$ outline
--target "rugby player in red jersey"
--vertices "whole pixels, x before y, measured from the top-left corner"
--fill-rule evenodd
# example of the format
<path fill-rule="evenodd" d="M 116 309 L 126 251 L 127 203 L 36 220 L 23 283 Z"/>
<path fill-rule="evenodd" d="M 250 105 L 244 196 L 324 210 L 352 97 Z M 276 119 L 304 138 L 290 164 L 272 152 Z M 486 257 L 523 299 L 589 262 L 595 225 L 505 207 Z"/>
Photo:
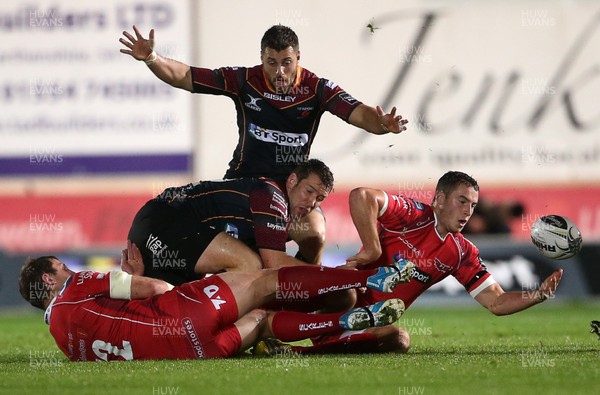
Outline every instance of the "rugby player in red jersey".
<path fill-rule="evenodd" d="M 162 280 L 132 275 L 119 271 L 104 273 L 89 271 L 73 272 L 55 257 L 47 256 L 29 260 L 22 268 L 19 280 L 20 294 L 32 305 L 45 310 L 44 318 L 58 347 L 71 361 L 107 361 L 145 359 L 188 359 L 229 357 L 245 350 L 263 336 L 273 336 L 290 341 L 333 332 L 342 328 L 355 329 L 390 324 L 399 318 L 405 307 L 400 299 L 390 299 L 375 305 L 332 314 L 312 314 L 284 311 L 268 313 L 258 308 L 273 300 L 287 298 L 285 290 L 294 289 L 292 297 L 310 298 L 338 290 L 360 287 L 375 288 L 388 293 L 400 282 L 409 279 L 395 266 L 361 271 L 304 266 L 291 266 L 276 270 L 263 270 L 251 272 L 227 272 L 174 287 Z M 133 264 L 142 257 L 135 245 L 129 244 L 122 257 Z"/>
<path fill-rule="evenodd" d="M 350 195 L 350 209 L 352 218 L 363 245 L 361 250 L 347 260 L 347 266 L 370 270 L 395 262 L 412 262 L 414 266 L 410 281 L 395 288 L 392 295 L 403 300 L 407 309 L 428 288 L 449 276 L 454 277 L 476 301 L 495 315 L 505 315 L 515 313 L 542 302 L 554 294 L 562 275 L 562 269 L 558 269 L 545 279 L 536 292 L 505 292 L 486 269 L 479 256 L 479 250 L 460 233 L 469 220 L 478 201 L 479 187 L 475 179 L 462 172 L 449 171 L 438 180 L 432 204 L 426 204 L 401 196 L 389 194 L 381 190 L 365 188 L 354 189 Z M 387 326 L 357 332 L 349 331 L 335 335 L 325 336 L 315 339 L 316 346 L 312 348 L 296 347 L 296 351 L 305 353 L 379 351 L 407 352 L 410 345 L 410 338 L 407 331 L 397 326 Z M 356 306 L 363 306 L 390 297 L 370 289 L 363 293 L 358 292 Z M 286 346 L 274 341 L 260 345 L 262 354 Z"/>
<path fill-rule="evenodd" d="M 145 63 L 158 78 L 174 87 L 192 92 L 228 96 L 235 102 L 239 140 L 224 178 L 255 177 L 260 176 L 284 180 L 298 163 L 307 160 L 323 113 L 327 111 L 337 116 L 348 123 L 374 134 L 399 133 L 406 129 L 405 125 L 408 121 L 397 115 L 395 106 L 388 115 L 380 107 L 374 108 L 366 105 L 355 99 L 334 82 L 317 76 L 299 65 L 300 55 L 298 36 L 287 26 L 276 25 L 266 31 L 261 41 L 260 56 L 261 64 L 253 67 L 223 67 L 215 70 L 193 67 L 175 60 L 165 58 L 154 52 L 154 29 L 150 31 L 148 40 L 144 38 L 134 25 L 134 36 L 126 31 L 120 41 L 126 48 L 119 51 Z M 319 209 L 301 219 L 301 226 L 295 226 L 289 236 L 299 244 L 299 256 L 307 262 L 320 263 L 325 241 L 325 220 Z"/>

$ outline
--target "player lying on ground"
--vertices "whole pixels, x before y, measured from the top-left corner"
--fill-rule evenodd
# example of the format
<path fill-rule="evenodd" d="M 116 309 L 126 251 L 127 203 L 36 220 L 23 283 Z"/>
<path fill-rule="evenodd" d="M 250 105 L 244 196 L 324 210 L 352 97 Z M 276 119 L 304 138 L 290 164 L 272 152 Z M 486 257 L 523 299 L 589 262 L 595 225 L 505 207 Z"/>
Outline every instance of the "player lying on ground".
<path fill-rule="evenodd" d="M 332 190 L 334 179 L 330 169 L 321 161 L 312 159 L 297 166 L 284 183 L 264 179 L 252 178 L 218 181 L 206 181 L 181 187 L 168 188 L 158 196 L 145 204 L 134 218 L 128 238 L 141 249 L 144 266 L 142 270 L 129 273 L 162 279 L 175 285 L 201 278 L 206 273 L 235 270 L 248 271 L 285 266 L 300 265 L 305 263 L 285 254 L 289 231 L 289 223 L 294 218 L 301 218 L 316 209 Z"/>
<path fill-rule="evenodd" d="M 411 261 L 415 265 L 410 281 L 395 288 L 392 295 L 403 300 L 407 309 L 428 288 L 449 276 L 455 277 L 476 301 L 495 315 L 503 315 L 515 313 L 542 302 L 554 294 L 562 275 L 562 269 L 556 270 L 535 291 L 505 292 L 486 269 L 479 256 L 479 250 L 460 233 L 470 218 L 478 201 L 479 187 L 474 179 L 462 172 L 450 171 L 438 180 L 432 205 L 426 204 L 405 197 L 392 195 L 378 189 L 358 188 L 350 193 L 350 212 L 364 247 L 347 261 L 347 265 L 370 270 L 396 262 Z M 405 329 L 395 326 L 386 326 L 357 332 L 351 331 L 320 337 L 313 348 L 297 347 L 296 351 L 306 353 L 341 352 L 369 352 L 384 351 L 407 352 L 410 345 L 409 333 Z M 358 292 L 356 306 L 364 306 L 390 297 L 369 288 L 365 293 Z M 284 346 L 275 341 L 260 345 L 260 351 L 264 353 Z"/>
<path fill-rule="evenodd" d="M 310 298 L 338 290 L 362 287 L 375 288 L 383 292 L 391 292 L 398 282 L 408 280 L 404 273 L 395 266 L 362 271 L 302 266 L 292 266 L 274 270 L 262 270 L 254 272 L 227 272 L 174 287 L 162 280 L 130 275 L 122 271 L 103 273 L 88 271 L 75 273 L 55 257 L 49 256 L 30 260 L 22 268 L 19 281 L 21 295 L 34 306 L 45 310 L 44 318 L 58 346 L 69 359 L 75 361 L 104 360 L 221 358 L 233 356 L 245 350 L 262 337 L 274 336 L 289 342 L 344 329 L 358 329 L 389 324 L 397 320 L 405 309 L 400 299 L 390 299 L 378 304 L 341 313 L 311 314 L 284 311 L 268 313 L 258 307 L 286 295 L 279 290 L 295 289 L 294 297 Z"/>
<path fill-rule="evenodd" d="M 190 66 L 175 60 L 166 58 L 154 52 L 154 29 L 150 31 L 148 40 L 133 26 L 134 35 L 124 31 L 120 41 L 125 47 L 121 52 L 145 63 L 158 78 L 174 87 L 197 93 L 228 96 L 235 102 L 239 140 L 224 178 L 255 177 L 263 176 L 281 181 L 285 180 L 298 162 L 304 161 L 309 157 L 310 149 L 316 135 L 322 114 L 327 111 L 337 116 L 348 123 L 374 134 L 399 133 L 406 129 L 407 120 L 396 114 L 396 107 L 387 115 L 380 107 L 374 108 L 366 105 L 355 99 L 334 82 L 319 77 L 299 65 L 300 56 L 299 41 L 295 32 L 287 26 L 277 25 L 265 31 L 260 44 L 260 64 L 253 67 L 224 67 L 214 70 Z M 293 227 L 292 238 L 298 243 L 303 261 L 315 263 L 319 262 L 324 248 L 325 226 L 324 218 L 317 210 L 298 221 L 302 226 Z"/>

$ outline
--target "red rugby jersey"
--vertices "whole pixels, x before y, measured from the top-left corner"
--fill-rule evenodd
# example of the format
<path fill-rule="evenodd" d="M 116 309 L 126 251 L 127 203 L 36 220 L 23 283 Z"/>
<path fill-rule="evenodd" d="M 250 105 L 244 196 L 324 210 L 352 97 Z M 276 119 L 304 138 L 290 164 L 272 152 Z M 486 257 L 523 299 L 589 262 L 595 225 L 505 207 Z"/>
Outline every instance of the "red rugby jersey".
<path fill-rule="evenodd" d="M 391 295 L 370 290 L 363 296 L 366 302 L 371 303 L 392 297 L 402 299 L 407 307 L 411 305 L 415 299 L 433 285 L 449 276 L 454 276 L 473 297 L 495 281 L 484 265 L 479 257 L 479 249 L 459 233 L 449 233 L 443 239 L 436 230 L 436 218 L 431 206 L 402 196 L 386 194 L 386 202 L 378 217 L 379 237 L 382 248 L 382 256 L 376 261 L 364 267 L 373 268 L 391 264 L 394 258 L 400 254 L 411 261 L 416 265 L 412 278 L 409 283 L 399 284 Z"/>
<path fill-rule="evenodd" d="M 176 291 L 170 291 L 158 297 L 136 300 L 110 299 L 110 280 L 112 273 L 103 273 L 84 271 L 72 275 L 67 281 L 57 297 L 52 302 L 46 310 L 45 319 L 58 346 L 69 359 L 75 361 L 105 361 L 143 359 L 183 359 L 198 358 L 194 353 L 185 329 L 181 329 L 180 307 L 176 297 Z"/>

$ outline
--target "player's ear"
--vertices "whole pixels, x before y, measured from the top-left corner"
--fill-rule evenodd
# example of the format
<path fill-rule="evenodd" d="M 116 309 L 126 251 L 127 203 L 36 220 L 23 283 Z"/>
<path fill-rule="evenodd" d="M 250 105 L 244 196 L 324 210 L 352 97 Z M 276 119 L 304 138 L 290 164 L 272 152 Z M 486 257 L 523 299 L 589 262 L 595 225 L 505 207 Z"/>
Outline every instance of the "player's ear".
<path fill-rule="evenodd" d="M 442 208 L 444 203 L 445 203 L 445 195 L 443 191 L 436 191 L 434 197 L 434 202 L 433 200 L 434 205 L 438 207 L 438 208 Z"/>
<path fill-rule="evenodd" d="M 288 189 L 289 190 L 293 188 L 297 185 L 298 182 L 298 178 L 296 173 L 291 173 L 288 178 L 286 184 L 286 185 Z"/>
<path fill-rule="evenodd" d="M 298 49 L 297 53 L 296 57 L 297 55 L 297 61 L 300 61 L 300 52 Z"/>
<path fill-rule="evenodd" d="M 55 283 L 54 279 L 52 277 L 49 273 L 43 273 L 41 277 L 42 280 L 47 286 L 52 287 Z"/>

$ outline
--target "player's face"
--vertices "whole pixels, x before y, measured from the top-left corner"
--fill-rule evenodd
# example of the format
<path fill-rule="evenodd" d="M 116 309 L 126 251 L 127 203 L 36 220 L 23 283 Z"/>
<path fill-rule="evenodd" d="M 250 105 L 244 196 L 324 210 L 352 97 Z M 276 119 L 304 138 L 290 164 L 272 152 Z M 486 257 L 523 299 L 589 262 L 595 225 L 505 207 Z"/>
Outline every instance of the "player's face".
<path fill-rule="evenodd" d="M 55 259 L 52 259 L 52 267 L 57 273 L 51 276 L 53 280 L 58 286 L 62 286 L 67 279 L 73 274 L 76 273 L 71 270 L 63 263 L 59 260 Z"/>
<path fill-rule="evenodd" d="M 437 225 L 438 232 L 443 236 L 450 232 L 453 233 L 461 232 L 473 213 L 474 208 L 478 202 L 478 192 L 472 187 L 465 184 L 461 184 L 447 196 L 441 191 L 436 197 L 436 212 L 438 224 Z"/>
<path fill-rule="evenodd" d="M 287 184 L 287 191 L 288 193 L 290 217 L 295 218 L 303 217 L 319 206 L 322 201 L 328 196 L 329 192 L 325 187 L 318 175 L 312 173 L 306 178 L 299 180 L 294 172 L 288 179 Z"/>
<path fill-rule="evenodd" d="M 295 81 L 300 54 L 298 50 L 296 52 L 291 46 L 281 51 L 275 51 L 274 49 L 267 47 L 261 55 L 261 59 L 266 77 L 275 91 L 282 94 L 287 93 L 293 85 Z"/>

